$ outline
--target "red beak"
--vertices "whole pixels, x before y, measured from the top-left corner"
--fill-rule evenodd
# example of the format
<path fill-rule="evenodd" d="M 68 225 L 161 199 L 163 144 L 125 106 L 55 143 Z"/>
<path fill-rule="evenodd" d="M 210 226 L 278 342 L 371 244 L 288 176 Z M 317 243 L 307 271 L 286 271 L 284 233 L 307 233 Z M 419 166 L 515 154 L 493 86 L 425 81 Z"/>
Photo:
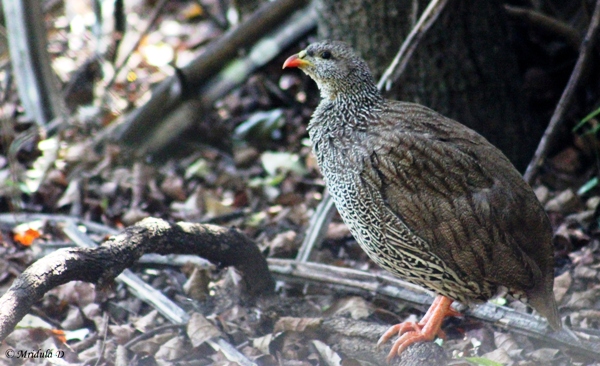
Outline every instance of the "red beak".
<path fill-rule="evenodd" d="M 286 68 L 301 67 L 309 64 L 309 62 L 304 60 L 297 54 L 290 56 L 284 63 L 282 68 L 284 69 Z"/>

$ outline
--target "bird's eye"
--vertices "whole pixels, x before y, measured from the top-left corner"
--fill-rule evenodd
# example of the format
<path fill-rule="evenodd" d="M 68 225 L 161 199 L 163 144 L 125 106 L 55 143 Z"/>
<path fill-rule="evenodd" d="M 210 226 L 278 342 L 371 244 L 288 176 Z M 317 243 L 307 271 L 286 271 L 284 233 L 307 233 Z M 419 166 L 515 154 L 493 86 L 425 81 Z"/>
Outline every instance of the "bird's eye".
<path fill-rule="evenodd" d="M 323 51 L 321 55 L 321 58 L 324 59 L 330 59 L 332 56 L 330 51 Z"/>

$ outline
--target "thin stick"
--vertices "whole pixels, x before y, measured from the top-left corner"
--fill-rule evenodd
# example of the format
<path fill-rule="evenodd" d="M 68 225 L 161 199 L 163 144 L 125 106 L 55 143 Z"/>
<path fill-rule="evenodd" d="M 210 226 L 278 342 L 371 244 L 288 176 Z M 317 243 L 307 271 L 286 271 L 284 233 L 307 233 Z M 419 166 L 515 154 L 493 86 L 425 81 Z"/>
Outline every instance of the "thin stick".
<path fill-rule="evenodd" d="M 600 22 L 600 0 L 597 0 L 592 18 L 586 35 L 582 43 L 580 53 L 576 64 L 566 87 L 559 101 L 532 160 L 526 170 L 524 178 L 527 183 L 532 184 L 534 179 L 547 156 L 549 148 L 556 137 L 557 132 L 557 128 L 562 121 L 566 111 L 569 106 L 586 65 L 590 54 L 594 46 L 594 42 L 597 35 Z"/>
<path fill-rule="evenodd" d="M 145 29 L 142 31 L 133 47 L 127 53 L 124 59 L 115 67 L 115 71 L 112 77 L 106 85 L 105 90 L 109 90 L 115 82 L 118 75 L 123 68 L 127 63 L 129 59 L 135 50 L 137 50 L 139 46 L 144 38 L 150 31 L 156 23 L 163 9 L 170 0 L 161 0 L 156 6 L 147 24 Z"/>
<path fill-rule="evenodd" d="M 417 23 L 406 38 L 392 62 L 382 76 L 377 85 L 378 89 L 383 91 L 384 85 L 387 91 L 391 88 L 392 82 L 396 81 L 404 71 L 406 66 L 418 44 L 425 34 L 435 22 L 447 4 L 448 0 L 432 0 L 422 14 Z"/>
<path fill-rule="evenodd" d="M 324 193 L 323 201 L 318 205 L 313 217 L 310 221 L 309 225 L 310 231 L 309 229 L 306 237 L 305 237 L 296 257 L 296 260 L 300 262 L 308 262 L 310 254 L 314 245 L 318 242 L 320 242 L 326 234 L 327 228 L 335 209 L 333 201 L 327 191 Z"/>

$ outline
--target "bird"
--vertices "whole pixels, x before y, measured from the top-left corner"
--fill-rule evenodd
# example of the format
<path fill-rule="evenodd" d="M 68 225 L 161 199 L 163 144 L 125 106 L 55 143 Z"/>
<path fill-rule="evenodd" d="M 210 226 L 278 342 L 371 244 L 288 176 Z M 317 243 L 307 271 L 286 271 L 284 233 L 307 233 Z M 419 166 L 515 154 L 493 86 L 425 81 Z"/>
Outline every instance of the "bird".
<path fill-rule="evenodd" d="M 329 192 L 343 221 L 366 254 L 381 267 L 402 279 L 436 293 L 432 305 L 420 321 L 400 323 L 391 327 L 378 341 L 378 347 L 397 335 L 388 357 L 388 362 L 414 343 L 444 337 L 441 325 L 445 317 L 461 315 L 451 306 L 454 301 L 467 305 L 481 303 L 497 296 L 509 295 L 527 304 L 548 320 L 550 327 L 557 332 L 562 326 L 553 292 L 554 256 L 552 241 L 553 231 L 545 211 L 531 188 L 504 154 L 475 131 L 422 105 L 385 99 L 377 88 L 367 63 L 344 42 L 327 40 L 312 44 L 285 60 L 283 68 L 299 68 L 317 83 L 321 99 L 313 113 L 307 128 L 313 151 Z"/>

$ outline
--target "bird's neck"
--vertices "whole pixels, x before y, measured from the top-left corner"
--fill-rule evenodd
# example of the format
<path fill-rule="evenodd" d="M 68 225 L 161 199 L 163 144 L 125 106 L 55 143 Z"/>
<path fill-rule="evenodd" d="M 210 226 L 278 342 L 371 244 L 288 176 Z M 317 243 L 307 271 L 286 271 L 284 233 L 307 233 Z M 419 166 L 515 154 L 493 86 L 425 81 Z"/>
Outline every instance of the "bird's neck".
<path fill-rule="evenodd" d="M 375 106 L 383 102 L 383 98 L 376 86 L 370 83 L 366 85 L 363 83 L 354 83 L 349 85 L 345 90 L 338 92 L 335 96 L 334 101 L 338 103 L 342 103 L 358 107 L 359 108 L 363 106 Z"/>
<path fill-rule="evenodd" d="M 329 93 L 324 95 L 315 113 L 315 117 L 322 117 L 323 121 L 327 120 L 327 126 L 323 126 L 329 129 L 342 128 L 363 129 L 373 123 L 375 115 L 381 110 L 385 100 L 377 89 L 375 85 L 355 85 L 348 85 L 343 89 L 337 89 L 336 93 Z"/>

